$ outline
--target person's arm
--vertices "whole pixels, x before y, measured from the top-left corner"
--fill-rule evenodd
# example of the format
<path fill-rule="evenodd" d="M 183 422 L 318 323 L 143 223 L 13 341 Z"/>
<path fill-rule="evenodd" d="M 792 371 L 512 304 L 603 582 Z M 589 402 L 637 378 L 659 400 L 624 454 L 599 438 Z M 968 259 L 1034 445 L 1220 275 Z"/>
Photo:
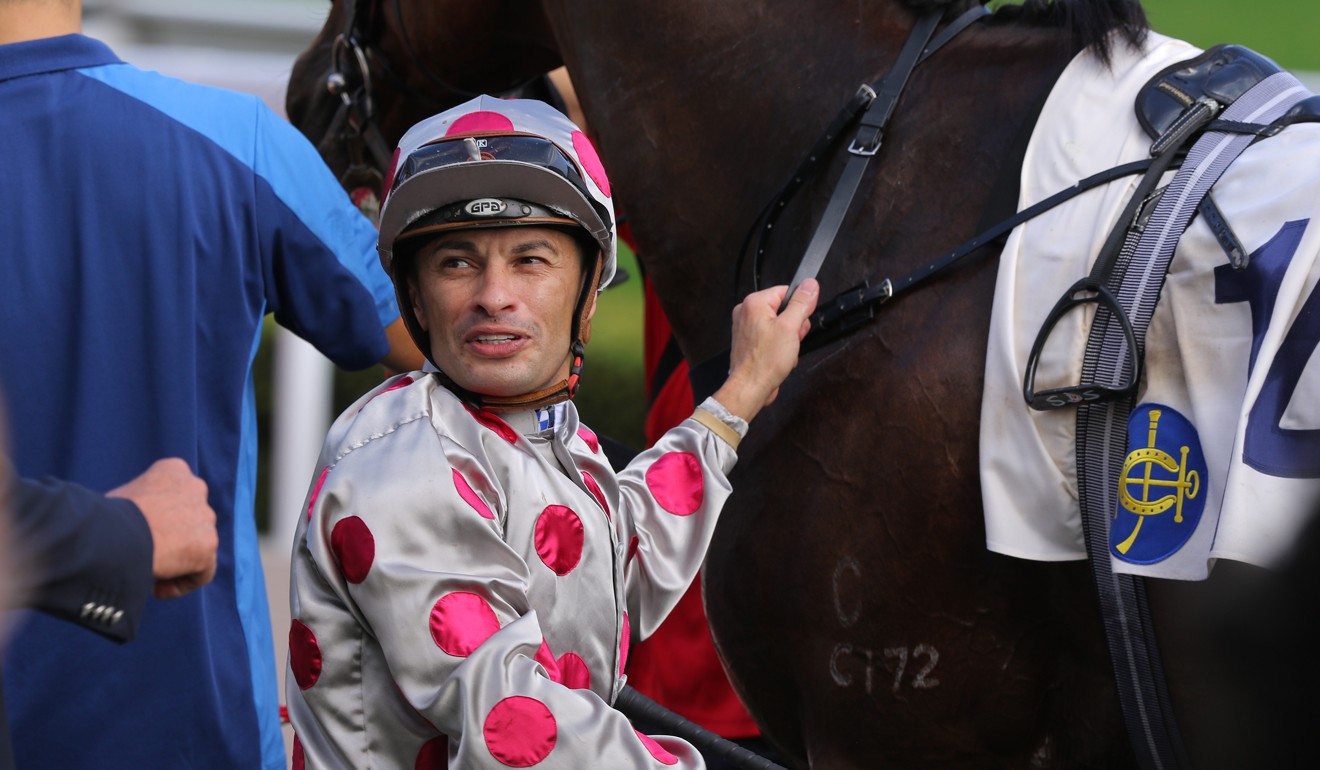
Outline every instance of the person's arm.
<path fill-rule="evenodd" d="M 400 319 L 393 284 L 379 263 L 374 226 L 352 203 L 313 146 L 293 126 L 256 103 L 253 172 L 261 179 L 257 190 L 270 200 L 259 200 L 255 218 L 261 248 L 267 305 L 280 324 L 312 344 L 339 367 L 353 371 L 379 363 L 392 372 L 420 370 L 423 360 Z"/>
<path fill-rule="evenodd" d="M 425 360 L 423 355 L 417 348 L 402 319 L 395 319 L 385 330 L 389 345 L 389 351 L 381 361 L 387 371 L 387 376 L 394 374 L 414 371 L 422 369 Z"/>
<path fill-rule="evenodd" d="M 152 539 L 144 517 L 129 500 L 113 500 L 73 483 L 52 479 L 35 480 L 16 478 L 13 488 L 13 551 L 21 565 L 15 572 L 16 596 L 22 605 L 73 622 L 117 641 L 132 640 L 152 587 Z"/>
<path fill-rule="evenodd" d="M 215 570 L 217 539 L 214 513 L 206 502 L 205 484 L 192 475 L 182 460 L 159 461 L 135 480 L 106 496 L 70 482 L 49 478 L 39 480 L 15 479 L 12 498 L 13 541 L 11 548 L 23 565 L 14 576 L 19 583 L 16 593 L 23 605 L 83 626 L 117 641 L 130 641 L 154 585 L 158 597 L 178 596 L 210 580 Z"/>

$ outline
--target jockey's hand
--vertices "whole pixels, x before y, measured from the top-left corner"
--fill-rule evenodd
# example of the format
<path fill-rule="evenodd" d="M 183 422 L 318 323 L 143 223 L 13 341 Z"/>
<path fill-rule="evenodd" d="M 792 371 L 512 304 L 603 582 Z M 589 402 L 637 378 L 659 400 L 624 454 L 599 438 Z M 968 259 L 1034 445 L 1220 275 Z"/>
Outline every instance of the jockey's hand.
<path fill-rule="evenodd" d="M 778 312 L 787 292 L 787 286 L 776 286 L 749 295 L 733 310 L 733 327 L 729 377 L 713 397 L 733 414 L 750 422 L 761 409 L 775 400 L 780 385 L 797 364 L 800 343 L 809 331 L 809 317 L 815 309 L 819 294 L 819 286 L 815 279 L 806 279 L 795 291 L 782 313 Z"/>

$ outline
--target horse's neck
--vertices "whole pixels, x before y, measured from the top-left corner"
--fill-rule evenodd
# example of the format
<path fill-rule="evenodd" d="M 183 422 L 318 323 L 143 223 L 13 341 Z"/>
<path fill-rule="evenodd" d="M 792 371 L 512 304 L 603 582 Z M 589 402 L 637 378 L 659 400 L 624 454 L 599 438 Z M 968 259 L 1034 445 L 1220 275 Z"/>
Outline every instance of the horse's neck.
<path fill-rule="evenodd" d="M 890 67 L 911 25 L 911 16 L 895 3 L 803 3 L 768 0 L 756 5 L 674 0 L 663 3 L 608 3 L 588 14 L 551 11 L 550 16 L 586 114 L 633 226 L 648 275 L 653 281 L 684 352 L 700 361 L 728 345 L 729 311 L 748 283 L 735 284 L 734 264 L 746 234 L 759 213 L 859 83 L 872 82 Z M 932 134 L 973 136 L 982 117 L 968 108 L 996 92 L 955 87 L 938 89 L 946 103 L 934 109 L 915 93 L 895 115 L 895 136 L 908 135 L 911 147 L 930 147 Z M 1027 57 L 1049 58 L 1028 46 L 1024 52 L 1001 53 L 995 65 L 1013 90 L 1034 93 L 1031 73 L 1043 67 Z M 956 82 L 957 62 L 979 61 L 966 51 L 982 44 L 972 43 L 960 54 L 942 53 L 922 68 L 945 73 L 942 79 Z M 778 238 L 777 247 L 799 253 L 809 233 L 798 227 L 798 233 Z M 1005 144 L 1014 132 L 1000 119 L 986 145 Z M 885 173 L 914 176 L 921 171 L 903 156 L 903 167 Z M 821 277 L 830 280 L 847 266 L 833 263 Z M 921 130 L 903 131 L 913 119 L 927 123 Z M 1013 103 L 997 108 L 1000 116 L 1021 108 Z M 922 259 L 921 243 L 913 242 L 911 258 Z M 980 90 L 991 77 L 974 72 Z M 891 167 L 901 161 L 891 157 L 874 165 Z M 856 205 L 867 206 L 865 187 Z M 958 225 L 959 211 L 944 219 Z M 1036 40 L 1037 50 L 1053 44 Z"/>

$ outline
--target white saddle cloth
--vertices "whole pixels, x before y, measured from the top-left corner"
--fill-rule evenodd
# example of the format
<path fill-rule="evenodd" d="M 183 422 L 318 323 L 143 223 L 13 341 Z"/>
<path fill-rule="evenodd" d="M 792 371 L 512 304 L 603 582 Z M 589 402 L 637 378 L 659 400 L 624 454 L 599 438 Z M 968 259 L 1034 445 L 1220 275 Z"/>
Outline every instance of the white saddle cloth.
<path fill-rule="evenodd" d="M 1275 565 L 1320 504 L 1320 358 L 1315 353 L 1320 332 L 1320 124 L 1298 124 L 1247 149 L 1216 184 L 1211 194 L 1252 258 L 1247 270 L 1234 270 L 1201 216 L 1194 219 L 1178 246 L 1147 337 L 1146 367 L 1130 426 L 1123 478 L 1106 481 L 1117 486 L 1110 524 L 1117 535 L 1110 548 L 1115 571 L 1158 577 L 1204 579 L 1216 558 L 1226 558 L 1266 566 Z M 980 464 L 988 546 L 992 551 L 1035 560 L 1086 559 L 1077 490 L 1075 409 L 1035 412 L 1025 405 L 1021 389 L 1027 356 L 1054 303 L 1077 280 L 1085 276 L 1137 181 L 1131 176 L 1087 193 L 1015 229 L 1001 255 L 989 343 L 982 411 Z M 1086 52 L 1071 62 L 1051 92 L 1029 144 L 1021 176 L 1020 210 L 1103 169 L 1147 157 L 1151 140 L 1141 129 L 1132 108 L 1138 89 L 1167 65 L 1196 56 L 1199 48 L 1153 33 L 1141 52 L 1116 46 L 1111 69 Z M 1047 344 L 1036 378 L 1036 389 L 1078 384 L 1094 305 L 1064 316 Z"/>

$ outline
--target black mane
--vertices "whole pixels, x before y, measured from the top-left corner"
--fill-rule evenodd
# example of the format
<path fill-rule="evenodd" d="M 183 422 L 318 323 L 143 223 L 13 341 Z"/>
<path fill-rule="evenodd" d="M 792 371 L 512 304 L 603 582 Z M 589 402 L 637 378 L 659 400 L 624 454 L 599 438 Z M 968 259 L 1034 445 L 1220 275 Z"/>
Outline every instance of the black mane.
<path fill-rule="evenodd" d="M 1140 45 L 1149 29 L 1149 23 L 1139 0 L 1021 0 L 1021 2 L 1003 2 L 995 11 L 996 18 L 1015 23 L 1066 28 L 1070 31 L 1074 45 L 1079 49 L 1090 46 L 1104 62 L 1109 60 L 1113 39 L 1109 33 L 1117 31 L 1119 39 L 1135 47 Z M 946 16 L 951 17 L 978 4 L 989 4 L 992 0 L 902 0 L 903 4 L 918 14 L 943 7 L 946 11 Z"/>

